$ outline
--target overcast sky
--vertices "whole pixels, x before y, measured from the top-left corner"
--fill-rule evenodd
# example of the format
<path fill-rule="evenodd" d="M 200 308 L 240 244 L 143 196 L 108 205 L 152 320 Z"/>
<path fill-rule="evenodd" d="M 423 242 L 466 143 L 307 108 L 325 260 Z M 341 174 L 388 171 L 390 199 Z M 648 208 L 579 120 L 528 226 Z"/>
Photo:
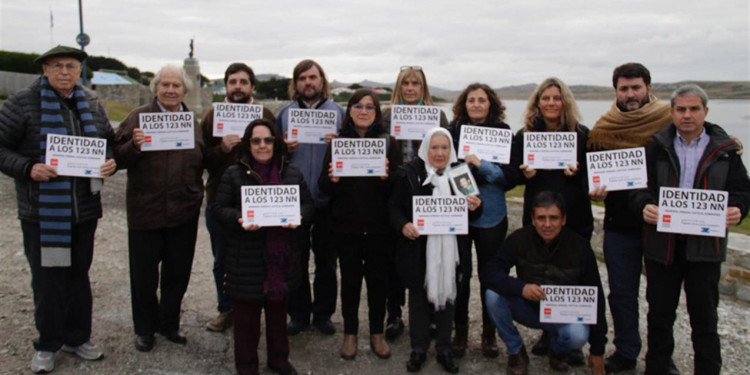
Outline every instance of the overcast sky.
<path fill-rule="evenodd" d="M 695 1 L 680 0 L 652 1 L 591 0 L 537 1 L 520 0 L 468 1 L 445 0 L 317 1 L 132 0 L 128 1 L 83 0 L 85 31 L 92 38 L 87 53 L 115 57 L 130 66 L 153 72 L 166 63 L 181 64 L 188 54 L 190 37 L 195 39 L 195 57 L 199 59 L 203 75 L 219 79 L 229 62 L 244 61 L 258 73 L 276 73 L 289 77 L 295 64 L 306 57 L 319 61 L 331 79 L 352 83 L 364 79 L 393 83 L 401 65 L 422 65 L 430 85 L 457 90 L 478 80 L 494 87 L 538 82 L 549 76 L 556 76 L 571 84 L 610 85 L 612 68 L 627 61 L 643 62 L 651 71 L 654 82 L 673 82 L 683 80 L 750 80 L 750 12 L 747 0 Z M 54 44 L 74 45 L 79 30 L 77 0 L 0 0 L 0 50 L 41 53 Z M 50 32 L 50 10 L 54 16 L 54 28 Z"/>

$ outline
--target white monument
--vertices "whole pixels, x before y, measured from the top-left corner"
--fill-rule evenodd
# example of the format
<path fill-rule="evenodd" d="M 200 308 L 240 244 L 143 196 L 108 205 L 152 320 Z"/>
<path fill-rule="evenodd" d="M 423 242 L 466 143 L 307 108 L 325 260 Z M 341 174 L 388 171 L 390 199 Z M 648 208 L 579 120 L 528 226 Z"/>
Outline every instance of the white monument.
<path fill-rule="evenodd" d="M 193 85 L 193 88 L 187 95 L 185 100 L 187 107 L 199 117 L 203 112 L 201 97 L 200 70 L 198 59 L 194 58 L 194 42 L 191 38 L 190 45 L 190 50 L 189 57 L 184 60 L 184 65 L 183 67 L 187 74 Z"/>

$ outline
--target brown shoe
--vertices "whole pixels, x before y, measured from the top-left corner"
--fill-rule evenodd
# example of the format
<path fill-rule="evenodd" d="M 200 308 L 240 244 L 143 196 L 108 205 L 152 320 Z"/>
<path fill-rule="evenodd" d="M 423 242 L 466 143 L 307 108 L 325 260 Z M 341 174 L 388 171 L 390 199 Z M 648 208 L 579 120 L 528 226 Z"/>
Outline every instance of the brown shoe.
<path fill-rule="evenodd" d="M 224 332 L 227 328 L 231 326 L 233 322 L 232 315 L 232 310 L 227 311 L 219 313 L 216 317 L 208 322 L 205 326 L 207 330 L 214 332 Z"/>
<path fill-rule="evenodd" d="M 567 353 L 563 353 L 559 354 L 555 353 L 551 350 L 549 352 L 549 363 L 551 368 L 555 371 L 565 372 L 569 371 L 570 367 L 567 361 Z"/>
<path fill-rule="evenodd" d="M 465 354 L 467 346 L 468 332 L 468 325 L 455 325 L 455 331 L 451 346 L 452 348 L 453 355 L 458 358 L 462 358 Z"/>
<path fill-rule="evenodd" d="M 357 335 L 344 334 L 343 339 L 342 348 L 341 346 L 340 355 L 342 359 L 351 360 L 355 358 L 357 353 Z"/>
<path fill-rule="evenodd" d="M 490 358 L 494 358 L 498 357 L 499 353 L 499 349 L 497 343 L 495 332 L 495 327 L 491 324 L 483 325 L 482 341 L 481 346 L 484 357 Z"/>
<path fill-rule="evenodd" d="M 508 375 L 527 375 L 528 373 L 529 358 L 527 354 L 525 346 L 522 346 L 521 350 L 517 354 L 513 354 L 509 355 L 508 359 L 507 372 Z"/>
<path fill-rule="evenodd" d="M 378 357 L 382 359 L 386 359 L 391 356 L 391 352 L 389 347 L 387 343 L 385 342 L 383 334 L 372 334 L 370 338 L 370 345 L 371 349 Z"/>

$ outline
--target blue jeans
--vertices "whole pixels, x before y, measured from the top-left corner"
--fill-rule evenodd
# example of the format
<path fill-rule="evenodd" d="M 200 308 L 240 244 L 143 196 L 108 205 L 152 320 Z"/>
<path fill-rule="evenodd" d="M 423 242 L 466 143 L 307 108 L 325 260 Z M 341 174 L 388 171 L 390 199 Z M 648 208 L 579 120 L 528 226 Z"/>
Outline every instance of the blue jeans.
<path fill-rule="evenodd" d="M 608 299 L 614 325 L 614 344 L 616 348 L 616 352 L 626 358 L 633 360 L 637 359 L 642 346 L 639 328 L 639 311 L 638 304 L 643 252 L 642 239 L 639 235 L 630 235 L 609 231 L 605 231 L 603 247 L 606 266 L 608 271 L 610 292 Z"/>
<path fill-rule="evenodd" d="M 223 294 L 224 260 L 226 252 L 226 241 L 224 232 L 219 224 L 214 217 L 211 209 L 211 205 L 207 204 L 205 210 L 205 217 L 206 227 L 209 233 L 211 243 L 211 247 L 214 258 L 213 268 L 213 272 L 217 294 L 218 312 L 225 312 L 232 309 L 231 300 Z"/>
<path fill-rule="evenodd" d="M 488 288 L 485 293 L 486 306 L 491 319 L 497 328 L 499 335 L 506 345 L 509 354 L 515 354 L 519 353 L 523 345 L 522 337 L 513 323 L 514 320 L 530 328 L 541 329 L 552 334 L 551 348 L 554 353 L 565 353 L 582 348 L 588 340 L 589 334 L 589 326 L 582 324 L 559 324 L 539 323 L 539 305 L 520 297 L 506 297 Z"/>

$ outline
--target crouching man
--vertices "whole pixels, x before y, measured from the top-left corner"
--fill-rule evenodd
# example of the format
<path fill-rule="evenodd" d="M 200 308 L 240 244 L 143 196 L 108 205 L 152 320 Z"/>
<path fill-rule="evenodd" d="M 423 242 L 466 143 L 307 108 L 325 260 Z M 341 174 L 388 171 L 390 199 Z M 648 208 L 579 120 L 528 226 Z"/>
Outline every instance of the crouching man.
<path fill-rule="evenodd" d="M 565 227 L 566 219 L 565 201 L 559 193 L 545 191 L 538 194 L 533 205 L 532 226 L 519 229 L 506 239 L 502 246 L 485 267 L 486 271 L 480 276 L 488 288 L 485 295 L 488 312 L 509 352 L 508 374 L 527 374 L 529 361 L 521 335 L 514 324 L 514 320 L 528 327 L 547 331 L 553 336 L 549 360 L 552 369 L 558 371 L 568 371 L 567 353 L 582 348 L 588 340 L 590 346 L 589 364 L 594 374 L 604 374 L 603 356 L 606 342 L 605 302 L 596 260 L 588 241 Z M 539 301 L 546 298 L 542 285 L 554 285 L 594 286 L 598 289 L 597 325 L 541 323 L 539 319 Z M 517 277 L 510 276 L 509 272 L 515 265 Z"/>

